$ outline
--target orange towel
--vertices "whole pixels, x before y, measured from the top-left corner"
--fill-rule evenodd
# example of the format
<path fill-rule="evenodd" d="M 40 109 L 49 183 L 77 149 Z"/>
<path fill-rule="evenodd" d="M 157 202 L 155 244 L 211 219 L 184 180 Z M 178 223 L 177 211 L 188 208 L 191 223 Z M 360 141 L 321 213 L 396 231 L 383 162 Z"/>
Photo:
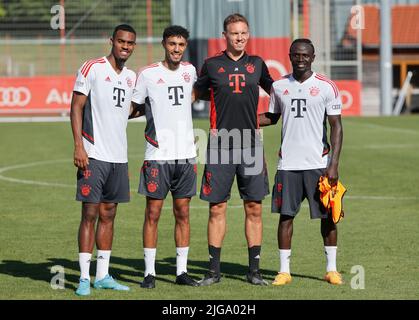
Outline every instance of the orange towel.
<path fill-rule="evenodd" d="M 343 204 L 343 197 L 346 192 L 346 188 L 338 181 L 338 182 L 335 186 L 331 187 L 328 181 L 328 177 L 321 176 L 319 180 L 320 201 L 332 216 L 333 221 L 336 225 L 340 220 L 340 219 L 344 217 Z"/>

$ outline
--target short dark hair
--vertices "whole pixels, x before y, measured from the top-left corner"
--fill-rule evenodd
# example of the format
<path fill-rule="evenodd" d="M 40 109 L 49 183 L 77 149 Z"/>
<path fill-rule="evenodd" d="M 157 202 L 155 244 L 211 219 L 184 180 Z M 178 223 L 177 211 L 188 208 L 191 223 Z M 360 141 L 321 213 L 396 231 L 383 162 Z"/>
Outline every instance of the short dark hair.
<path fill-rule="evenodd" d="M 116 26 L 113 32 L 112 37 L 113 38 L 115 38 L 116 34 L 119 30 L 130 32 L 136 35 L 136 32 L 133 27 L 127 24 L 121 24 L 117 26 Z"/>
<path fill-rule="evenodd" d="M 189 36 L 189 31 L 185 28 L 181 26 L 177 25 L 172 25 L 165 28 L 163 34 L 163 41 L 164 41 L 168 38 L 174 36 L 180 36 L 188 40 Z"/>
<path fill-rule="evenodd" d="M 227 31 L 227 26 L 232 23 L 240 22 L 244 22 L 248 27 L 249 25 L 248 20 L 242 15 L 238 13 L 234 13 L 226 17 L 224 21 L 223 26 L 224 31 Z"/>
<path fill-rule="evenodd" d="M 295 44 L 300 43 L 306 44 L 310 46 L 312 48 L 313 54 L 315 53 L 315 49 L 313 44 L 311 40 L 306 38 L 297 38 L 299 39 L 295 39 L 291 44 L 290 49 L 291 52 L 291 49 Z"/>

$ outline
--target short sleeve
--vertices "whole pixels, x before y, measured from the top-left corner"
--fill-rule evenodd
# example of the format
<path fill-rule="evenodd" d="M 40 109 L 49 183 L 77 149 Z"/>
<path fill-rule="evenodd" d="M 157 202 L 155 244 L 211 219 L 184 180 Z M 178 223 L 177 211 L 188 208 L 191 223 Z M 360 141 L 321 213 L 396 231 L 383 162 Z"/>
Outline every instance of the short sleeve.
<path fill-rule="evenodd" d="M 135 87 L 133 93 L 132 101 L 138 104 L 142 104 L 145 103 L 145 98 L 146 100 L 147 94 L 146 79 L 144 75 L 144 72 L 140 72 L 137 78 Z"/>
<path fill-rule="evenodd" d="M 86 96 L 88 96 L 91 89 L 91 84 L 93 83 L 95 76 L 94 68 L 87 73 L 87 74 L 82 72 L 83 68 L 87 62 L 78 70 L 77 74 L 76 79 L 74 86 L 73 91 L 79 92 Z"/>
<path fill-rule="evenodd" d="M 269 106 L 269 113 L 273 113 L 280 114 L 281 112 L 280 103 L 280 99 L 277 98 L 275 90 L 273 85 L 271 88 Z"/>
<path fill-rule="evenodd" d="M 197 74 L 196 69 L 197 68 L 193 67 L 193 83 L 196 83 L 197 79 Z"/>
<path fill-rule="evenodd" d="M 330 86 L 329 87 L 328 94 L 326 100 L 326 111 L 327 115 L 340 115 L 342 110 L 342 105 L 341 96 L 338 90 L 336 85 L 332 82 Z"/>
<path fill-rule="evenodd" d="M 274 81 L 271 76 L 269 72 L 269 70 L 265 62 L 262 59 L 262 70 L 260 79 L 259 83 L 260 85 L 265 91 L 267 93 L 271 91 L 271 88 Z"/>
<path fill-rule="evenodd" d="M 205 91 L 209 89 L 209 82 L 208 67 L 207 62 L 205 62 L 202 67 L 200 74 L 195 83 L 194 87 L 199 91 Z"/>

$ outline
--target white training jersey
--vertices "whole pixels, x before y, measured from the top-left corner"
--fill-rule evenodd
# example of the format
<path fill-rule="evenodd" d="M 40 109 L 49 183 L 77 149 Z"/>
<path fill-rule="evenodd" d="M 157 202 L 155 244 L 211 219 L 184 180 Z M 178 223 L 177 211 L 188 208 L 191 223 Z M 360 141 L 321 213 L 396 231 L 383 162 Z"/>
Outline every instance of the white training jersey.
<path fill-rule="evenodd" d="M 278 170 L 304 170 L 326 168 L 328 163 L 328 155 L 330 147 L 327 141 L 327 115 L 340 115 L 342 106 L 340 95 L 335 83 L 323 76 L 313 72 L 312 76 L 302 83 L 299 82 L 293 78 L 292 73 L 273 83 L 271 91 L 269 109 L 269 113 L 280 113 L 282 118 L 282 133 L 279 157 Z"/>
<path fill-rule="evenodd" d="M 134 89 L 136 76 L 135 72 L 124 67 L 120 74 L 117 73 L 109 62 L 106 57 L 103 57 L 85 62 L 78 71 L 76 80 L 73 91 L 80 92 L 88 97 L 83 113 L 83 121 L 82 134 L 84 147 L 89 157 L 103 161 L 115 163 L 124 163 L 128 162 L 127 151 L 127 139 L 126 130 L 132 95 Z"/>
<path fill-rule="evenodd" d="M 196 157 L 196 149 L 194 141 L 194 137 L 192 117 L 191 97 L 194 83 L 197 77 L 195 67 L 189 63 L 185 62 L 181 62 L 177 70 L 171 70 L 165 67 L 161 61 L 144 68 L 139 72 L 133 96 L 132 101 L 138 104 L 145 104 L 146 117 L 147 123 L 145 131 L 146 146 L 145 151 L 145 160 L 171 160 L 192 158 Z"/>

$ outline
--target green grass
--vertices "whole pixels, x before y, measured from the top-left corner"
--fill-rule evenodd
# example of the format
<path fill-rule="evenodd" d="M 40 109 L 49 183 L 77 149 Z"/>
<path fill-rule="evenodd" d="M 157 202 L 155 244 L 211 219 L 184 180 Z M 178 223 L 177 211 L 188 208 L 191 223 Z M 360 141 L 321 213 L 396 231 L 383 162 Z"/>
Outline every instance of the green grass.
<path fill-rule="evenodd" d="M 170 209 L 171 199 L 167 200 L 160 222 L 156 269 L 158 275 L 156 290 L 143 290 L 138 285 L 144 270 L 141 229 L 144 216 L 145 197 L 136 194 L 139 169 L 143 159 L 143 135 L 144 123 L 130 123 L 128 129 L 132 199 L 130 203 L 120 205 L 116 221 L 114 242 L 111 260 L 111 273 L 123 283 L 131 287 L 131 292 L 125 293 L 93 290 L 89 299 L 200 299 L 205 300 L 310 299 L 329 300 L 333 299 L 372 300 L 418 299 L 419 271 L 418 245 L 419 199 L 417 184 L 419 180 L 419 118 L 415 116 L 380 118 L 344 118 L 344 146 L 341 157 L 340 178 L 348 190 L 344 203 L 346 216 L 339 224 L 338 270 L 342 272 L 345 282 L 344 286 L 334 287 L 321 280 L 325 270 L 325 263 L 319 221 L 310 221 L 306 202 L 295 221 L 291 267 L 294 281 L 286 287 L 256 287 L 245 283 L 244 278 L 247 267 L 247 249 L 244 233 L 244 214 L 241 208 L 231 207 L 227 213 L 228 228 L 222 251 L 222 283 L 210 287 L 194 288 L 175 286 L 175 247 L 173 237 L 174 219 Z M 72 165 L 72 137 L 69 123 L 0 123 L 0 299 L 79 299 L 73 294 L 79 278 L 77 236 L 80 217 L 80 203 L 75 201 L 75 169 Z M 195 197 L 192 202 L 191 219 L 191 240 L 188 270 L 194 278 L 201 278 L 206 271 L 208 255 L 206 233 L 208 212 L 206 203 Z M 276 234 L 278 216 L 269 212 L 270 196 L 264 202 L 264 235 L 261 264 L 264 276 L 271 282 L 279 267 Z M 271 185 L 275 172 L 280 133 L 279 126 L 264 129 L 265 149 Z M 53 290 L 50 285 L 53 275 L 50 271 L 55 264 L 65 267 L 65 290 Z M 365 289 L 351 289 L 352 267 L 359 265 L 365 269 Z M 235 184 L 230 205 L 236 206 L 241 204 Z M 208 129 L 208 120 L 194 120 L 195 128 Z M 201 164 L 198 169 L 200 181 L 203 168 Z M 91 267 L 91 275 L 95 273 L 95 262 Z"/>

